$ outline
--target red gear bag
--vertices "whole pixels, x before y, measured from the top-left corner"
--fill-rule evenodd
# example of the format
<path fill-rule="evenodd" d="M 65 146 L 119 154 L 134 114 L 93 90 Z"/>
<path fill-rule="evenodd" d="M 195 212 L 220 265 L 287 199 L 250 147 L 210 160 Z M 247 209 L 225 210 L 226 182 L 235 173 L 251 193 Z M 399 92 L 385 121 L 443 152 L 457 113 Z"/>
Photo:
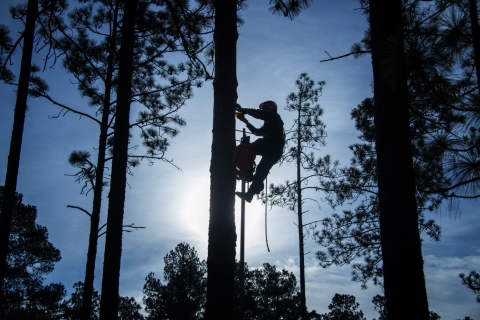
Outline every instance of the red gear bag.
<path fill-rule="evenodd" d="M 256 156 L 253 144 L 249 143 L 249 136 L 244 141 L 243 137 L 239 145 L 235 147 L 232 159 L 233 162 L 240 171 L 246 171 L 249 169 L 253 168 L 255 161 L 254 161 Z"/>

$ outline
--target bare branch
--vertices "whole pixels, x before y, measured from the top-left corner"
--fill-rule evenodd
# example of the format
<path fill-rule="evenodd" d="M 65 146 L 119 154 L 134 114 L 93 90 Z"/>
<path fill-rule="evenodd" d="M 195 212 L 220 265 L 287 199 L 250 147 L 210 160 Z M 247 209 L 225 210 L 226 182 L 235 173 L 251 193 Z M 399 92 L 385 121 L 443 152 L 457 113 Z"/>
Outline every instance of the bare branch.
<path fill-rule="evenodd" d="M 322 62 L 326 62 L 335 60 L 347 57 L 353 55 L 357 55 L 371 53 L 371 51 L 363 50 L 359 51 L 351 52 L 350 53 L 339 56 L 333 57 L 326 51 L 324 52 L 330 57 L 329 59 L 321 60 L 319 61 Z"/>
<path fill-rule="evenodd" d="M 91 213 L 86 210 L 82 208 L 77 206 L 67 205 L 67 208 L 72 208 L 77 209 L 85 213 L 89 216 L 91 217 L 92 216 Z"/>

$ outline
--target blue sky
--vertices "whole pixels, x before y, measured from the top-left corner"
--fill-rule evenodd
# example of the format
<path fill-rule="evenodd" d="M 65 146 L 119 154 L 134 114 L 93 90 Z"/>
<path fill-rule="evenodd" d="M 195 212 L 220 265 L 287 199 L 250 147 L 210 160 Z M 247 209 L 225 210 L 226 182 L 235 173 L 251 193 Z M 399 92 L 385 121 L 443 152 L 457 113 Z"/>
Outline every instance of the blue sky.
<path fill-rule="evenodd" d="M 245 107 L 256 108 L 261 101 L 275 100 L 287 128 L 294 122 L 292 116 L 283 109 L 287 95 L 296 90 L 294 82 L 303 71 L 316 81 L 327 81 L 320 102 L 324 110 L 323 120 L 327 127 L 327 146 L 320 151 L 321 156 L 329 154 L 346 166 L 351 156 L 348 146 L 356 142 L 358 135 L 350 118 L 350 111 L 365 98 L 372 96 L 372 80 L 371 61 L 369 56 L 358 59 L 348 58 L 325 63 L 318 62 L 328 57 L 325 50 L 333 56 L 347 53 L 353 43 L 360 41 L 367 26 L 365 18 L 358 9 L 359 5 L 355 0 L 317 1 L 293 21 L 269 14 L 267 0 L 250 0 L 248 9 L 240 13 L 246 24 L 239 29 L 237 49 L 238 102 Z M 124 222 L 147 228 L 124 234 L 120 294 L 135 297 L 140 303 L 145 276 L 152 271 L 161 278 L 163 270 L 163 257 L 179 243 L 184 241 L 195 247 L 201 259 L 207 259 L 209 200 L 209 175 L 213 98 L 213 84 L 207 83 L 195 91 L 194 98 L 179 112 L 188 124 L 172 142 L 167 154 L 182 171 L 166 163 L 158 162 L 151 166 L 144 162 L 128 178 L 128 183 Z M 71 150 L 89 150 L 94 156 L 98 138 L 98 128 L 89 120 L 72 114 L 56 119 L 48 118 L 58 113 L 58 109 L 45 100 L 30 100 L 26 120 L 17 191 L 24 194 L 24 202 L 38 207 L 38 222 L 48 228 L 51 242 L 62 252 L 62 259 L 46 282 L 62 282 L 70 293 L 74 282 L 83 281 L 89 228 L 88 216 L 66 206 L 74 205 L 91 209 L 91 196 L 80 195 L 81 186 L 67 175 L 76 172 L 67 162 Z M 434 213 L 426 213 L 427 218 L 435 219 L 442 228 L 442 241 L 436 244 L 425 238 L 423 246 L 426 279 L 430 309 L 436 312 L 444 319 L 457 319 L 469 315 L 476 319 L 480 318 L 480 306 L 472 293 L 460 284 L 459 272 L 480 271 L 480 222 L 477 202 L 461 202 L 461 215 L 455 219 L 450 217 L 447 206 Z M 298 276 L 298 240 L 295 214 L 285 209 L 275 208 L 268 212 L 268 239 L 271 252 L 267 252 L 264 231 L 264 208 L 257 199 L 247 205 L 245 259 L 251 268 L 258 267 L 267 262 L 294 272 Z M 351 266 L 320 268 L 313 253 L 320 248 L 310 238 L 305 243 L 306 261 L 307 307 L 321 313 L 327 312 L 327 307 L 335 293 L 354 294 L 368 320 L 378 316 L 370 300 L 381 290 L 371 284 L 367 290 L 361 290 L 360 285 L 351 281 Z M 12 124 L 15 95 L 14 88 L 0 83 L 1 108 L 0 125 L 0 178 L 4 179 Z M 51 88 L 51 95 L 66 104 L 91 112 L 59 64 L 45 73 Z M 267 182 L 279 183 L 296 178 L 293 166 L 277 165 L 271 171 Z M 305 223 L 332 215 L 334 210 L 322 203 L 321 209 L 311 206 L 304 218 Z M 98 253 L 95 286 L 100 291 L 104 241 L 101 237 Z M 4 5 L 0 11 L 0 23 L 11 25 L 12 31 L 17 29 Z M 101 222 L 106 222 L 106 202 L 103 203 Z M 132 107 L 131 120 L 135 119 L 139 109 Z M 236 211 L 238 227 L 240 208 L 238 202 Z M 12 69 L 17 70 L 19 54 Z M 14 2 L 2 0 L 2 5 Z M 262 124 L 252 119 L 254 125 Z"/>

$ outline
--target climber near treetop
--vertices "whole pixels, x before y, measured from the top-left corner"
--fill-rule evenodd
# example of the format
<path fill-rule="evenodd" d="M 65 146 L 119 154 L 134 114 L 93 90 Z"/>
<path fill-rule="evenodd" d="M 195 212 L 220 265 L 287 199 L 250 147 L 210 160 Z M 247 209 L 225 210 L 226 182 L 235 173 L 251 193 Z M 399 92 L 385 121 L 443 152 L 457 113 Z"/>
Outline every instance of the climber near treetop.
<path fill-rule="evenodd" d="M 252 142 L 256 154 L 262 157 L 251 180 L 252 182 L 248 191 L 244 194 L 241 192 L 236 192 L 237 196 L 250 203 L 254 194 L 259 194 L 264 188 L 264 181 L 268 174 L 270 169 L 279 161 L 282 156 L 285 142 L 284 124 L 280 116 L 277 112 L 277 106 L 275 102 L 269 100 L 264 102 L 259 105 L 259 109 L 253 109 L 243 108 L 238 104 L 236 105 L 237 115 L 238 119 L 246 124 L 248 129 L 255 135 L 262 137 Z M 259 128 L 255 127 L 245 118 L 245 114 L 264 121 L 263 127 Z"/>

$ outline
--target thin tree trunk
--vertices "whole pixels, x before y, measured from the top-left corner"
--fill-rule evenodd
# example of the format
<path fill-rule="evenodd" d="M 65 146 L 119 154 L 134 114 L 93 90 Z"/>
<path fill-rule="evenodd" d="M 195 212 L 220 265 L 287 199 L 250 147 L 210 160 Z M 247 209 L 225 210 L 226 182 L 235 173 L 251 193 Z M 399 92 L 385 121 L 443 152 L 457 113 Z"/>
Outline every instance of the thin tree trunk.
<path fill-rule="evenodd" d="M 304 242 L 303 229 L 302 204 L 301 181 L 301 139 L 301 105 L 302 101 L 299 99 L 298 119 L 297 138 L 297 202 L 298 227 L 299 247 L 300 271 L 300 282 L 301 316 L 302 320 L 306 320 L 306 306 L 305 283 L 304 260 Z"/>
<path fill-rule="evenodd" d="M 117 319 L 119 299 L 119 283 L 122 246 L 122 232 L 126 185 L 129 133 L 129 119 L 131 99 L 131 93 L 133 66 L 133 53 L 137 0 L 125 1 L 120 54 L 116 113 L 112 166 L 108 213 L 102 284 L 102 291 L 100 309 L 100 319 L 105 320 Z"/>
<path fill-rule="evenodd" d="M 236 24 L 236 0 L 225 0 L 216 2 L 214 39 L 215 45 L 214 108 L 212 138 L 212 154 L 210 170 L 211 172 L 209 238 L 207 266 L 208 270 L 207 288 L 206 319 L 212 320 L 234 319 L 234 280 L 235 258 L 235 243 L 236 239 L 234 213 L 235 193 L 235 169 L 231 159 L 235 143 L 235 105 L 237 96 L 236 61 L 236 43 L 238 36 Z"/>
<path fill-rule="evenodd" d="M 402 1 L 370 0 L 370 22 L 372 41 L 372 59 L 374 83 L 375 122 L 378 177 L 378 188 L 381 240 L 383 259 L 384 287 L 389 320 L 406 319 L 420 319 L 427 320 L 429 316 L 427 296 L 423 268 L 423 262 L 418 224 L 418 216 L 415 195 L 415 189 L 409 121 L 409 114 L 404 56 L 402 21 Z"/>
<path fill-rule="evenodd" d="M 18 87 L 14 115 L 14 119 L 11 138 L 3 196 L 0 219 L 0 290 L 1 292 L 4 280 L 9 240 L 15 200 L 15 195 L 19 168 L 25 118 L 27 106 L 28 91 L 31 68 L 31 61 L 33 48 L 35 29 L 35 21 L 37 16 L 38 4 L 38 0 L 29 0 L 27 8 L 27 18 L 24 33 L 24 41 Z"/>
<path fill-rule="evenodd" d="M 90 320 L 92 302 L 92 297 L 94 288 L 95 266 L 98 242 L 99 226 L 103 186 L 103 179 L 105 164 L 105 159 L 110 109 L 114 58 L 116 46 L 117 23 L 118 13 L 118 5 L 115 5 L 113 20 L 112 34 L 110 40 L 109 54 L 107 64 L 107 71 L 105 85 L 105 94 L 102 113 L 97 161 L 97 166 L 94 191 L 92 212 L 91 214 L 89 244 L 88 248 L 82 305 L 81 314 L 81 320 Z"/>

